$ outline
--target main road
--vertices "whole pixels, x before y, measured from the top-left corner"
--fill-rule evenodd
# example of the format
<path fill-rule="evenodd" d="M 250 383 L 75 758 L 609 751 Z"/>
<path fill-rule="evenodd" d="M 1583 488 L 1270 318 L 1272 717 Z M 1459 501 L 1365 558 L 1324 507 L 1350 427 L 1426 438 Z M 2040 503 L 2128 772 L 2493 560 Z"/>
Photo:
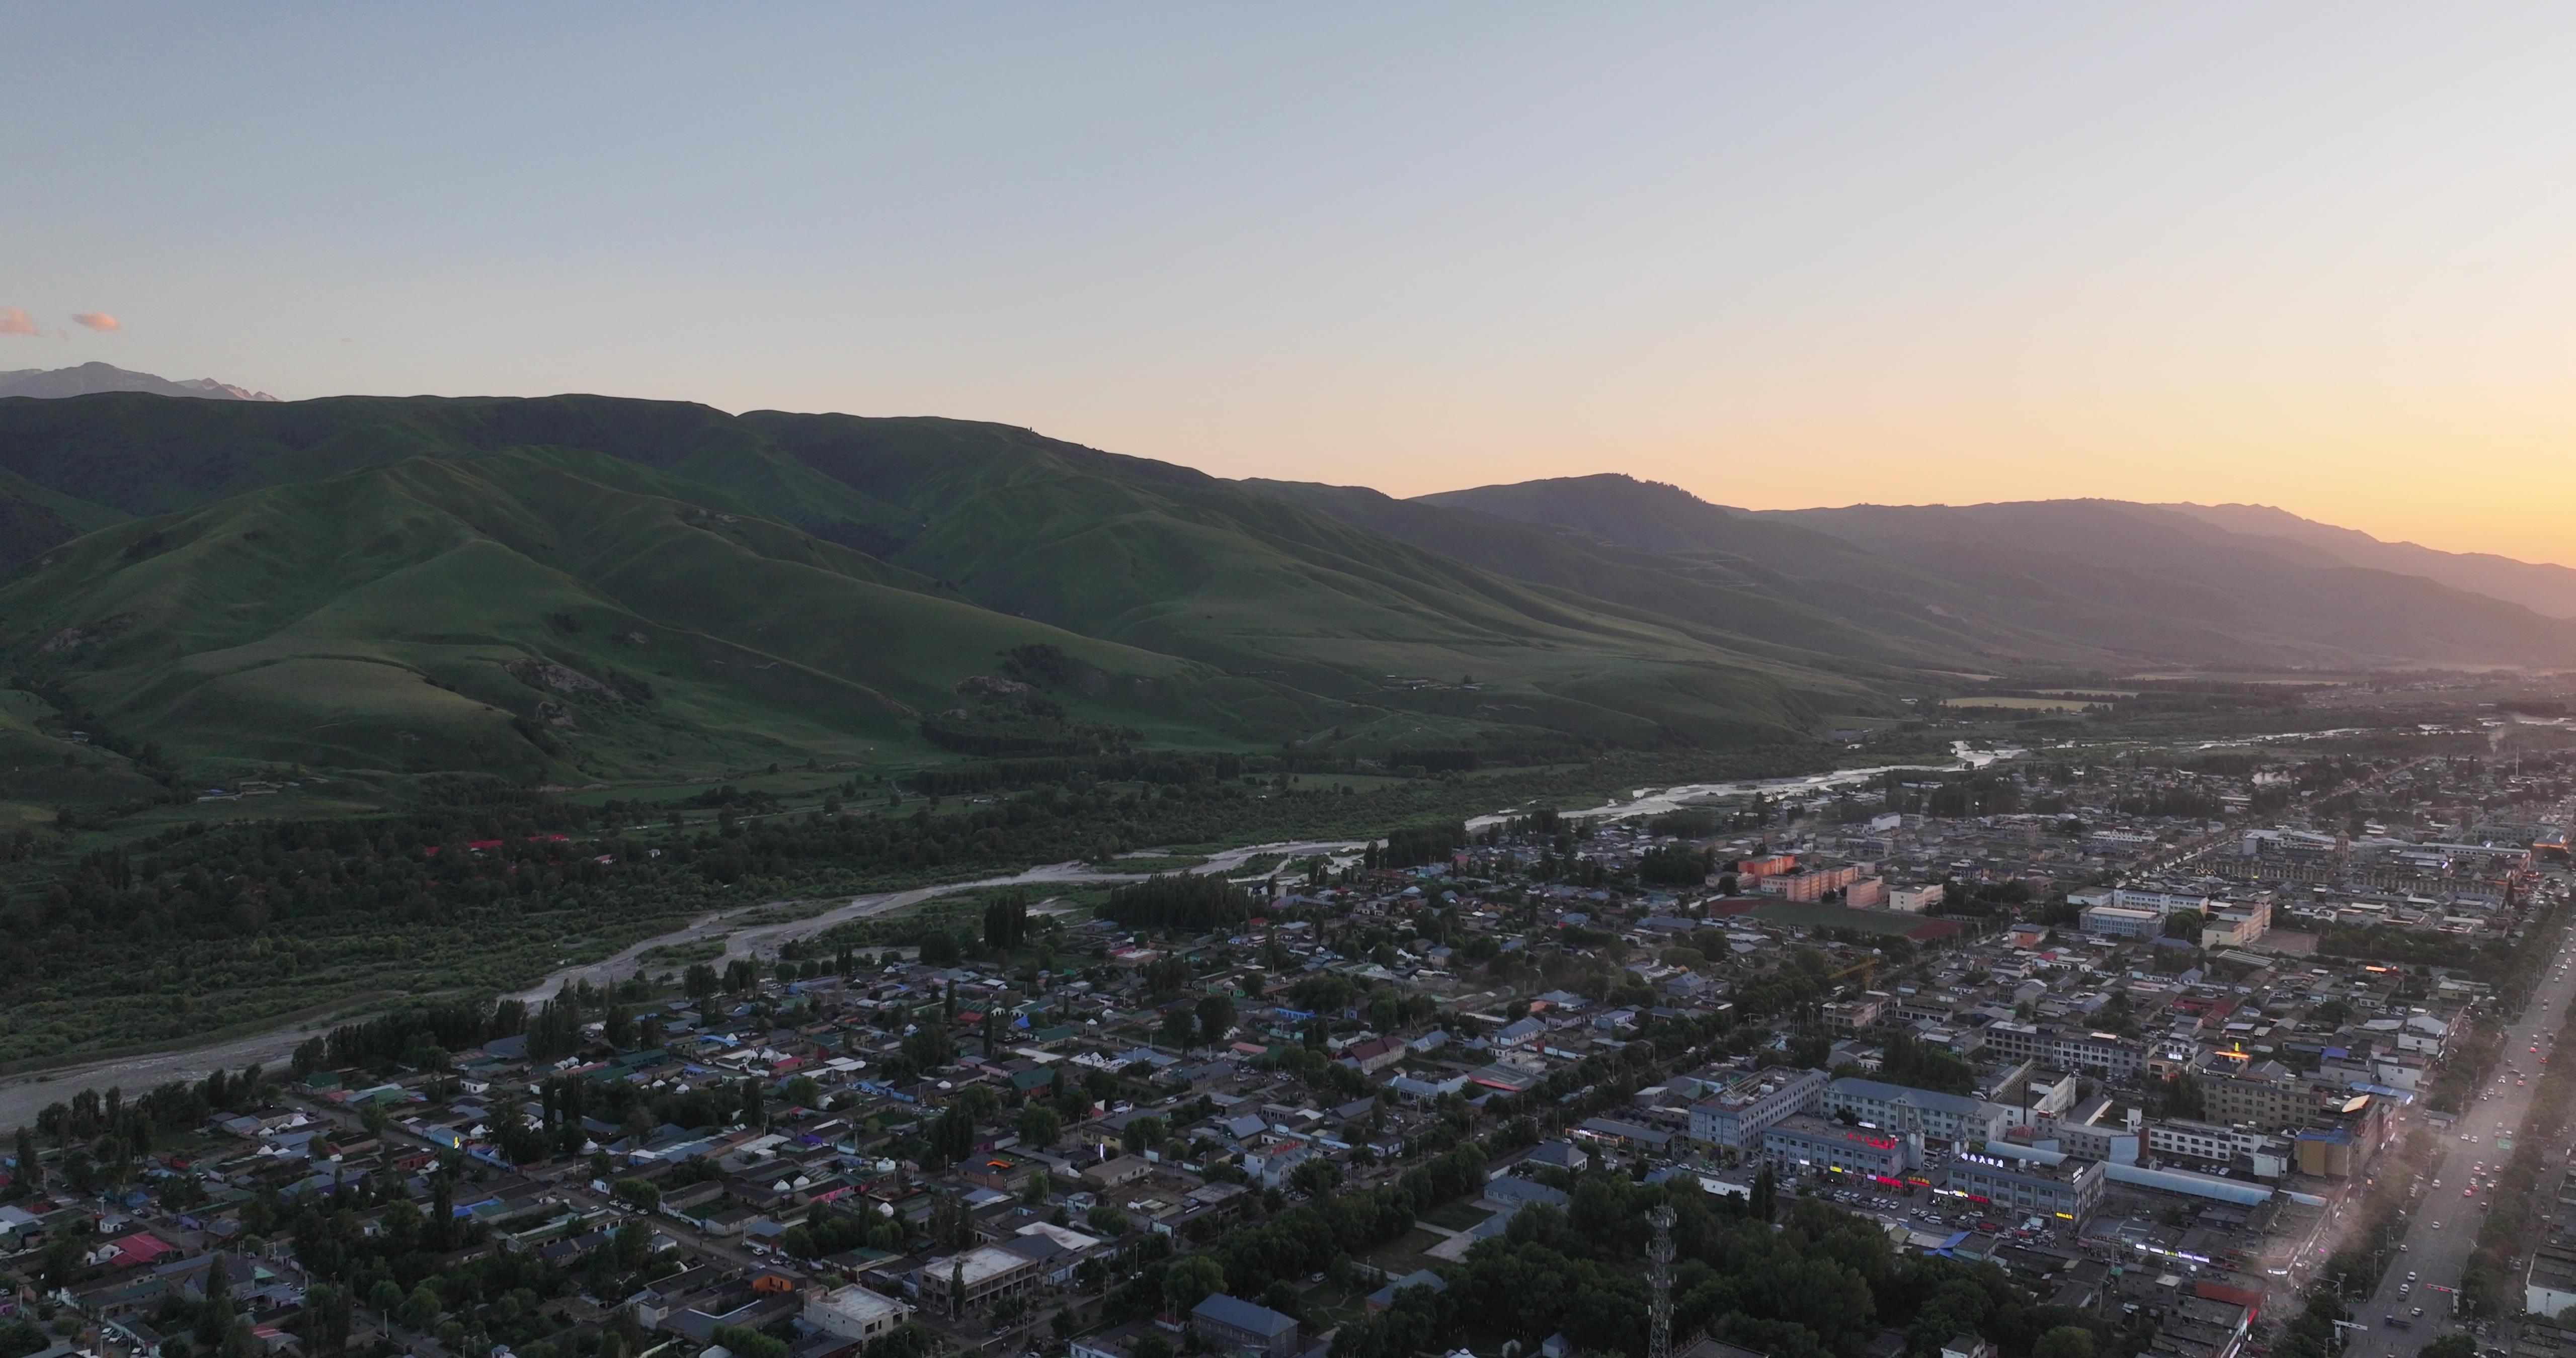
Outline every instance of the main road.
<path fill-rule="evenodd" d="M 2380 1284 L 2369 1299 L 2352 1303 L 2354 1319 L 2362 1328 L 2348 1330 L 2347 1358 L 2411 1355 L 2440 1334 L 2465 1330 L 2465 1323 L 2453 1315 L 2454 1292 L 2434 1289 L 2456 1289 L 2486 1213 L 2487 1188 L 2472 1186 L 2472 1171 L 2483 1164 L 2479 1177 L 2498 1171 L 2511 1154 L 2496 1147 L 2497 1136 L 2516 1137 L 2538 1088 L 2543 1056 L 2555 1057 L 2549 1038 L 2558 1031 L 2576 991 L 2576 950 L 2562 938 L 2560 950 L 2521 1015 L 2510 1024 L 2500 1065 L 2450 1128 L 2433 1127 L 2443 1154 L 2405 1216 Z M 2567 1165 L 2563 1146 L 2544 1146 L 2543 1186 Z M 2417 1306 L 2425 1312 L 2406 1332 L 2385 1326 L 2384 1317 L 2407 1319 Z M 2519 1275 L 2512 1288 L 2519 1309 Z"/>

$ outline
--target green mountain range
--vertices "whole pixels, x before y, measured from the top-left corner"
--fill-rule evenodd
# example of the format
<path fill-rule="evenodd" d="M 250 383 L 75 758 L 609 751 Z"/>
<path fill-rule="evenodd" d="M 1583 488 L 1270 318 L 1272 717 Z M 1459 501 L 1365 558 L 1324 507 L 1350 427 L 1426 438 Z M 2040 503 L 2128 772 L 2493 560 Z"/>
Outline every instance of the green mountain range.
<path fill-rule="evenodd" d="M 1811 739 L 1828 727 L 1902 715 L 1902 698 L 1968 673 L 2036 666 L 2576 664 L 2576 625 L 2420 575 L 2355 566 L 2317 546 L 2239 532 L 2176 510 L 2104 502 L 1747 514 L 1625 476 L 1589 477 L 1397 500 L 1363 489 L 1218 478 L 982 422 L 751 412 L 608 398 L 210 401 L 118 392 L 0 402 L 0 658 L 16 685 L 0 708 L 0 799 L 113 799 L 189 773 L 285 764 L 401 777 L 467 769 L 550 783 L 649 781 L 787 759 L 888 770 L 956 759 L 1089 757 L 1136 750 L 1292 750 L 1405 762 L 1433 750 L 1529 763 L 1608 745 L 1714 747 Z"/>
<path fill-rule="evenodd" d="M 1707 628 L 1521 581 L 1184 468 L 1102 453 L 1004 426 L 950 420 L 721 413 L 699 406 L 580 397 L 534 400 L 342 399 L 274 404 L 115 394 L 0 403 L 0 659 L 29 687 L 144 757 L 191 768 L 229 759 L 409 773 L 468 768 L 560 782 L 629 779 L 788 759 L 890 766 L 956 756 L 1067 756 L 1130 748 L 1509 748 L 1529 755 L 1614 744 L 1729 744 L 1795 737 L 1836 713 L 1893 711 L 1884 671 L 1850 673 L 1777 645 L 1729 648 Z M 51 745 L 0 752 L 30 798 L 61 780 Z"/>

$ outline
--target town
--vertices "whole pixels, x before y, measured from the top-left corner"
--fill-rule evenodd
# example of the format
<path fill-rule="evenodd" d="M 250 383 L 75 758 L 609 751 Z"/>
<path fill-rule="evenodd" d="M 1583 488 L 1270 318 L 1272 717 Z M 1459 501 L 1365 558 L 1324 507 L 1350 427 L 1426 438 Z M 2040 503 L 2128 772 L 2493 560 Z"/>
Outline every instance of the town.
<path fill-rule="evenodd" d="M 2229 1358 L 2352 1351 L 2543 1356 L 2575 1350 L 2576 1184 L 2565 1183 L 2566 831 L 2576 807 L 2576 756 L 2412 751 L 2399 742 L 2359 751 L 2256 747 L 2088 763 L 2045 749 L 1951 773 L 1893 771 L 1800 794 L 1714 796 L 1643 814 L 1509 813 L 1208 875 L 1159 875 L 1082 908 L 1028 891 L 986 891 L 952 934 L 873 922 L 789 940 L 758 960 L 679 960 L 534 1001 L 428 1001 L 316 1036 L 288 1064 L 144 1090 L 81 1090 L 15 1133 L 0 1239 L 16 1287 L 0 1336 L 6 1356 L 527 1358 L 919 1358 L 938 1353 L 1377 1358 L 1426 1353 L 1808 1358 Z"/>

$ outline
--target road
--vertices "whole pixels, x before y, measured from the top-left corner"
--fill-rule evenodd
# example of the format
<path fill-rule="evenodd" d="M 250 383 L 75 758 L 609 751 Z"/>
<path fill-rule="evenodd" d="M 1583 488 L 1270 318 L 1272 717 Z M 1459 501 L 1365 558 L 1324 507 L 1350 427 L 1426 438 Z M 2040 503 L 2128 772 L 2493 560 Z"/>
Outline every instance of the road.
<path fill-rule="evenodd" d="M 821 912 L 791 920 L 733 929 L 730 922 L 797 903 L 773 901 L 710 913 L 677 930 L 640 941 L 603 960 L 565 965 L 514 996 L 535 1002 L 584 979 L 597 986 L 634 974 L 642 954 L 653 948 L 724 938 L 725 952 L 715 962 L 773 951 L 783 942 L 812 936 L 839 923 L 886 914 L 940 895 L 991 886 L 1083 886 L 1139 881 L 1147 874 L 1096 870 L 1077 862 L 1040 866 L 1021 873 L 897 892 L 858 896 Z M 300 1043 L 348 1019 L 341 1017 L 315 1019 L 199 1047 L 113 1058 L 0 1081 L 0 1130 L 32 1123 L 43 1107 L 85 1088 L 120 1088 L 131 1094 L 171 1081 L 199 1081 L 216 1069 L 235 1070 L 255 1063 L 273 1071 L 284 1066 Z M 1298 841 L 1245 846 L 1220 852 L 1189 871 L 1202 874 L 1232 872 L 1256 854 L 1278 854 L 1290 860 L 1313 854 L 1340 854 L 1359 847 L 1358 841 Z"/>
<path fill-rule="evenodd" d="M 2411 1355 L 2437 1336 L 2463 1328 L 2451 1315 L 2452 1294 L 2432 1290 L 2432 1285 L 2456 1288 L 2485 1215 L 2480 1205 L 2487 1189 L 2465 1197 L 2474 1166 L 2482 1163 L 2491 1174 L 2509 1157 L 2495 1147 L 2496 1134 L 2516 1135 L 2537 1089 L 2541 1056 L 2552 1053 L 2546 1037 L 2557 1030 L 2576 991 L 2576 948 L 2564 948 L 2521 1016 L 2511 1025 L 2503 1059 L 2488 1085 L 2449 1130 L 2436 1128 L 2444 1152 L 2438 1169 L 2406 1218 L 2396 1251 L 2375 1295 L 2353 1305 L 2354 1319 L 2369 1328 L 2348 1330 L 2347 1358 Z M 2409 1332 L 2384 1327 L 2383 1316 L 2406 1318 L 2417 1305 L 2426 1311 Z M 2563 1168 L 2564 1157 L 2552 1146 L 2546 1164 Z M 2513 1069 L 2520 1069 L 2527 1083 L 2517 1086 Z M 2407 1292 L 2409 1271 L 2420 1276 Z"/>

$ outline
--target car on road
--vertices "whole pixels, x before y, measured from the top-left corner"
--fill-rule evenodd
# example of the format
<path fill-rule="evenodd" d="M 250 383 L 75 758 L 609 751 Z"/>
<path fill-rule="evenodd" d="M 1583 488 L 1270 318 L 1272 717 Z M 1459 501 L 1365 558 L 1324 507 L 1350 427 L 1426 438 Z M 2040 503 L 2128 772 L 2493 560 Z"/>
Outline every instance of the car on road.
<path fill-rule="evenodd" d="M 2424 1315 L 2424 1308 L 2419 1306 L 2411 1309 L 2410 1313 L 2411 1317 L 2420 1318 Z"/>
<path fill-rule="evenodd" d="M 2411 1270 L 2406 1275 L 2405 1281 L 2411 1284 L 2418 1280 L 2418 1272 Z"/>

